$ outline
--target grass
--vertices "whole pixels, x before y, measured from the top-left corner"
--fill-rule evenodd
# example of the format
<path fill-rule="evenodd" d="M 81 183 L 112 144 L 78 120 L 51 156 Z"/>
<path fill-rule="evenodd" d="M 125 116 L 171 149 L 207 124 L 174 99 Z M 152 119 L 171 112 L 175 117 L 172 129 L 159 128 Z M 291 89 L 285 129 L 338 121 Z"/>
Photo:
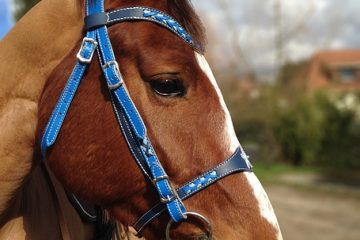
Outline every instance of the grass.
<path fill-rule="evenodd" d="M 359 170 L 350 170 L 327 168 L 305 166 L 295 167 L 291 165 L 282 163 L 258 163 L 253 164 L 255 173 L 261 182 L 266 185 L 277 184 L 301 190 L 308 191 L 313 193 L 317 192 L 322 194 L 329 193 L 333 196 L 346 197 L 346 196 L 354 198 L 360 199 L 360 191 L 355 189 L 360 189 L 360 174 Z M 306 178 L 307 174 L 321 175 L 322 182 L 299 182 L 287 180 L 281 176 L 288 175 L 293 175 L 302 175 Z M 339 187 L 340 186 L 349 186 L 347 187 Z M 338 186 L 336 187 L 328 187 L 330 186 Z M 350 186 L 353 188 L 348 188 Z"/>
<path fill-rule="evenodd" d="M 277 182 L 279 176 L 283 174 L 295 174 L 314 173 L 318 173 L 321 171 L 317 168 L 304 166 L 300 166 L 296 167 L 288 164 L 280 163 L 262 163 L 258 162 L 253 164 L 254 170 L 255 173 L 262 183 L 270 183 Z"/>

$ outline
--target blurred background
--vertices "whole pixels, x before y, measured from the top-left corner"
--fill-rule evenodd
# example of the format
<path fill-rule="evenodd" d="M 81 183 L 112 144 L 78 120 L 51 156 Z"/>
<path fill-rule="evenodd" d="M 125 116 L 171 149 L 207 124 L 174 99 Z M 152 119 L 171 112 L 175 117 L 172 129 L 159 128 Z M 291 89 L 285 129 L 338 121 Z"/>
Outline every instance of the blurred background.
<path fill-rule="evenodd" d="M 360 239 L 360 13 L 360 1 L 356 0 L 290 0 L 193 0 L 193 4 L 201 17 L 207 30 L 208 39 L 207 56 L 232 115 L 236 131 L 255 168 L 256 173 L 264 185 L 275 209 L 285 239 L 356 239 Z M 0 40 L 11 27 L 38 0 L 0 0 Z"/>

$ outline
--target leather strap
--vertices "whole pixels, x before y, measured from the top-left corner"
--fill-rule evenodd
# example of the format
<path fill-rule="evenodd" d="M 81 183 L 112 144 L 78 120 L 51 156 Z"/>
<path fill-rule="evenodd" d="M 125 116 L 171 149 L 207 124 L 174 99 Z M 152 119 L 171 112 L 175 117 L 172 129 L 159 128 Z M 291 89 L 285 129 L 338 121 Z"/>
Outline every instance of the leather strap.
<path fill-rule="evenodd" d="M 131 130 L 136 137 L 135 141 L 135 145 L 128 145 L 133 153 L 134 152 L 139 149 L 144 159 L 145 167 L 141 170 L 150 170 L 144 173 L 152 178 L 150 179 L 162 179 L 154 184 L 154 185 L 159 194 L 160 199 L 167 202 L 166 205 L 171 216 L 176 223 L 186 218 L 183 214 L 186 210 L 184 205 L 180 199 L 176 196 L 176 192 L 171 185 L 169 179 L 162 177 L 167 175 L 158 158 L 146 133 L 146 128 L 142 119 L 128 93 L 124 84 L 117 84 L 122 82 L 122 78 L 117 64 L 108 64 L 116 61 L 107 32 L 106 25 L 95 30 L 97 39 L 99 46 L 98 50 L 100 61 L 103 67 L 103 72 L 113 99 L 113 104 L 118 110 L 118 112 L 123 112 L 129 125 Z M 117 85 L 117 88 L 109 87 Z M 123 132 L 124 136 L 128 132 Z"/>
<path fill-rule="evenodd" d="M 198 192 L 206 188 L 210 185 L 228 175 L 239 172 L 252 172 L 252 166 L 247 157 L 244 151 L 240 147 L 236 149 L 235 153 L 226 160 L 212 169 L 202 174 L 196 178 L 188 182 L 181 187 L 175 190 L 182 201 L 192 196 Z M 153 207 L 141 217 L 137 221 L 133 226 L 139 234 L 143 230 L 146 225 L 161 214 L 166 208 L 165 204 L 159 203 Z"/>
<path fill-rule="evenodd" d="M 85 201 L 78 199 L 74 194 L 67 191 L 65 191 L 68 199 L 72 205 L 76 210 L 80 216 L 83 221 L 90 223 L 96 223 L 98 219 L 97 213 L 96 210 L 96 206 Z"/>
<path fill-rule="evenodd" d="M 60 131 L 62 125 L 68 110 L 74 97 L 81 80 L 87 67 L 90 62 L 95 51 L 97 46 L 97 42 L 95 40 L 95 32 L 91 32 L 93 31 L 87 33 L 84 39 L 80 50 L 78 54 L 78 61 L 74 68 L 72 73 L 64 88 L 58 101 L 51 115 L 44 132 L 41 143 L 41 148 L 42 154 L 45 159 L 46 156 L 46 150 L 54 144 Z"/>
<path fill-rule="evenodd" d="M 127 8 L 118 9 L 113 11 L 93 14 L 85 17 L 85 28 L 87 31 L 95 29 L 104 26 L 108 26 L 126 21 L 150 21 L 160 25 L 166 28 L 176 34 L 194 49 L 200 53 L 204 53 L 204 50 L 202 46 L 194 41 L 190 34 L 189 35 L 186 31 L 177 21 L 167 14 L 156 9 L 151 8 L 147 7 L 131 7 Z"/>

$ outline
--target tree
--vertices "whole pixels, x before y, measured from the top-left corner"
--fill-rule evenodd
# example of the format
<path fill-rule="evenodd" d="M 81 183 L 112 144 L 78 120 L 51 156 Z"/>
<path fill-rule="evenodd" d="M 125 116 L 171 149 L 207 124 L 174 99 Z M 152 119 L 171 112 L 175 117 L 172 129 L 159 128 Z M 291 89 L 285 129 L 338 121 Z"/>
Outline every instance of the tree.
<path fill-rule="evenodd" d="M 17 21 L 28 11 L 41 0 L 14 0 L 15 4 L 15 7 L 13 15 L 14 15 L 14 19 Z"/>

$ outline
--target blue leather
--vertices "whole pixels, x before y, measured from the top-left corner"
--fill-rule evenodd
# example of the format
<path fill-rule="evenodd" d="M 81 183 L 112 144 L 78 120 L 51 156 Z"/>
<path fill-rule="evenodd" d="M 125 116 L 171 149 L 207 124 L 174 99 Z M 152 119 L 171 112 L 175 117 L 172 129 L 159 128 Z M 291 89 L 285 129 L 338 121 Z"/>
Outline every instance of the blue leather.
<path fill-rule="evenodd" d="M 236 149 L 235 153 L 226 160 L 212 169 L 204 173 L 192 180 L 188 182 L 181 187 L 176 190 L 178 195 L 181 200 L 184 200 L 192 196 L 198 192 L 204 189 L 215 182 L 218 181 L 224 177 L 237 172 L 245 172 L 243 171 L 252 172 L 252 167 L 246 155 L 240 147 Z M 166 206 L 162 202 L 153 207 L 141 217 L 137 221 L 133 226 L 138 233 L 142 231 L 144 227 L 154 219 L 164 212 L 166 210 Z"/>
<path fill-rule="evenodd" d="M 174 222 L 185 220 L 186 209 L 182 201 L 223 177 L 237 171 L 251 171 L 251 167 L 241 148 L 223 163 L 176 190 L 172 186 L 169 178 L 161 164 L 147 135 L 146 127 L 127 90 L 114 55 L 111 43 L 108 36 L 106 25 L 128 20 L 143 20 L 158 23 L 175 33 L 196 50 L 199 46 L 193 41 L 191 36 L 170 16 L 155 9 L 140 7 L 126 8 L 104 13 L 104 0 L 86 1 L 86 23 L 88 30 L 77 55 L 78 61 L 59 99 L 44 131 L 41 146 L 42 153 L 45 160 L 47 148 L 54 144 L 83 75 L 95 52 L 97 50 L 100 63 L 108 86 L 115 115 L 132 155 L 147 178 L 152 181 L 159 195 L 160 203 L 143 216 L 136 224 L 136 229 L 142 229 L 146 224 L 166 209 Z M 82 208 L 80 201 L 75 201 L 81 210 Z"/>
<path fill-rule="evenodd" d="M 106 26 L 102 26 L 98 28 L 90 31 L 86 35 L 87 39 L 93 39 L 94 44 L 97 40 L 97 48 L 104 75 L 114 100 L 113 105 L 123 113 L 125 114 L 127 122 L 130 126 L 131 131 L 136 137 L 133 145 L 129 145 L 130 148 L 134 148 L 132 152 L 140 150 L 142 157 L 143 171 L 153 179 L 158 179 L 167 175 L 160 163 L 146 134 L 146 128 L 139 114 L 126 89 L 114 55 L 108 35 Z M 80 56 L 85 55 L 82 59 L 86 59 L 86 62 L 79 60 L 74 69 L 74 73 L 68 81 L 62 95 L 59 100 L 45 130 L 42 141 L 42 151 L 45 158 L 46 149 L 54 143 L 64 120 L 68 109 L 74 96 L 86 68 L 86 64 L 90 62 L 96 43 L 91 47 L 87 46 L 93 42 L 85 40 L 83 45 L 79 52 Z M 169 180 L 165 178 L 158 181 L 154 184 L 159 194 L 160 199 L 166 202 L 167 208 L 173 220 L 177 222 L 183 220 L 186 210 L 182 202 L 178 197 Z M 93 4 L 87 4 L 87 14 L 93 14 L 103 12 L 103 1 L 93 1 Z M 124 134 L 128 133 L 124 131 Z"/>
<path fill-rule="evenodd" d="M 166 174 L 160 163 L 146 134 L 146 128 L 139 114 L 126 89 L 124 84 L 120 84 L 117 88 L 110 88 L 113 94 L 114 105 L 119 108 L 124 112 L 133 132 L 137 138 L 137 144 L 136 148 L 140 149 L 148 169 L 151 171 L 147 173 L 153 180 Z M 102 66 L 108 66 L 103 68 L 103 72 L 106 80 L 109 86 L 113 86 L 122 81 L 121 75 L 117 66 L 117 64 L 106 64 L 109 63 L 115 63 L 116 61 L 107 32 L 106 26 L 101 26 L 95 30 L 99 46 L 98 50 Z M 154 184 L 157 190 L 161 199 L 172 199 L 167 204 L 168 210 L 174 221 L 178 222 L 184 219 L 184 215 L 183 214 L 186 210 L 182 202 L 178 199 L 172 197 L 175 196 L 175 192 L 168 179 L 164 179 Z"/>
<path fill-rule="evenodd" d="M 45 129 L 42 139 L 41 144 L 41 148 L 43 156 L 45 157 L 46 149 L 54 144 L 61 128 L 61 127 L 74 96 L 82 78 L 88 63 L 84 63 L 79 60 L 75 66 L 73 71 L 58 101 Z M 83 43 L 82 47 L 79 52 L 82 57 L 89 59 L 93 54 L 96 48 L 96 44 L 92 44 L 88 41 Z M 86 38 L 95 40 L 95 31 L 91 31 L 86 34 Z"/>
<path fill-rule="evenodd" d="M 44 132 L 41 143 L 41 151 L 45 160 L 46 154 L 46 150 L 54 144 L 59 133 L 62 125 L 75 94 L 86 69 L 88 64 L 89 64 L 98 44 L 94 44 L 96 41 L 96 31 L 87 31 L 86 35 L 84 39 L 92 39 L 93 43 L 87 41 L 83 41 L 82 45 L 77 55 L 90 61 L 84 62 L 79 59 L 75 66 L 71 75 L 65 86 L 55 107 L 51 115 Z M 86 11 L 87 15 L 103 12 L 103 7 L 99 4 L 92 3 L 90 7 L 88 0 L 86 3 Z"/>

